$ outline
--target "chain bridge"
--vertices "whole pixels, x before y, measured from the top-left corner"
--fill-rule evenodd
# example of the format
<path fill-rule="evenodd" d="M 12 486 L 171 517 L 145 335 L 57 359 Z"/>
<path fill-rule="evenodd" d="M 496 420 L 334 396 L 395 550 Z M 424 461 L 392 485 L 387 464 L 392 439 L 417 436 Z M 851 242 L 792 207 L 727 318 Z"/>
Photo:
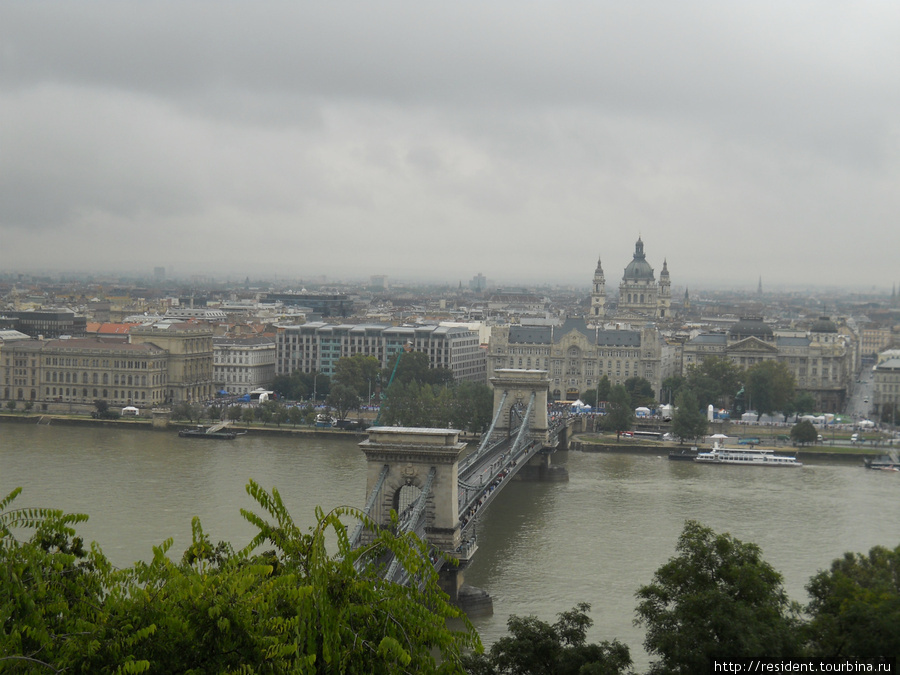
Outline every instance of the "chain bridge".
<path fill-rule="evenodd" d="M 546 371 L 505 369 L 496 371 L 491 381 L 494 391 L 494 416 L 490 426 L 474 451 L 459 439 L 461 431 L 450 429 L 393 427 L 372 427 L 360 446 L 367 458 L 367 487 L 369 496 L 364 510 L 368 518 L 382 527 L 392 527 L 391 510 L 398 514 L 398 533 L 413 532 L 426 541 L 432 549 L 458 560 L 458 566 L 444 565 L 445 555 L 432 555 L 432 561 L 441 573 L 442 585 L 453 601 L 457 601 L 462 571 L 478 550 L 476 526 L 479 517 L 514 478 L 538 480 L 567 480 L 565 470 L 550 465 L 552 452 L 566 447 L 569 431 L 567 417 L 550 418 L 548 411 L 549 380 Z M 398 583 L 409 583 L 398 560 L 385 561 L 386 579 Z M 368 543 L 374 535 L 359 525 L 350 540 L 353 546 Z"/>

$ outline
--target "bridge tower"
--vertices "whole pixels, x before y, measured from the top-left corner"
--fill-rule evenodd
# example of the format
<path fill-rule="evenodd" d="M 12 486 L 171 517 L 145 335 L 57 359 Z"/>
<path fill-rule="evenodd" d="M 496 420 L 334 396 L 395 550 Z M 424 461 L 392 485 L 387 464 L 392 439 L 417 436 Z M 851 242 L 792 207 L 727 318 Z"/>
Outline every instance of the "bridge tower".
<path fill-rule="evenodd" d="M 377 502 L 369 516 L 380 525 L 389 525 L 391 509 L 401 512 L 404 506 L 404 494 L 422 492 L 429 486 L 425 507 L 426 530 L 424 535 L 431 543 L 445 552 L 452 553 L 461 544 L 459 512 L 458 460 L 467 444 L 459 440 L 459 430 L 427 428 L 385 427 L 368 428 L 368 439 L 358 444 L 367 457 L 367 492 L 371 494 L 383 482 Z"/>
<path fill-rule="evenodd" d="M 534 392 L 535 398 L 530 425 L 532 438 L 542 441 L 546 445 L 549 441 L 549 425 L 547 413 L 548 396 L 550 388 L 550 381 L 545 370 L 497 369 L 490 381 L 494 390 L 494 409 L 496 414 L 502 403 L 503 410 L 495 426 L 495 432 L 509 434 L 515 425 L 512 420 L 513 408 L 524 410 Z"/>

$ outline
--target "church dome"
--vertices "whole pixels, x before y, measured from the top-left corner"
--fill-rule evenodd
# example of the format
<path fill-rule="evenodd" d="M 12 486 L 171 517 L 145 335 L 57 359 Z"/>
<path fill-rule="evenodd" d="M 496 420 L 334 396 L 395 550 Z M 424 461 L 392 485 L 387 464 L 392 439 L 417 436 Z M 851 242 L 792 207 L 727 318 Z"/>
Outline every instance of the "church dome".
<path fill-rule="evenodd" d="M 837 333 L 838 331 L 837 327 L 828 316 L 821 317 L 811 325 L 810 331 L 816 333 Z"/>
<path fill-rule="evenodd" d="M 756 337 L 764 339 L 774 335 L 772 328 L 763 321 L 761 317 L 743 317 L 729 329 L 728 334 L 734 339 L 740 339 L 748 337 Z"/>
<path fill-rule="evenodd" d="M 643 241 L 639 238 L 636 244 L 634 256 L 632 260 L 625 269 L 623 280 L 627 281 L 650 280 L 654 280 L 654 273 L 652 267 L 647 263 L 643 249 Z"/>

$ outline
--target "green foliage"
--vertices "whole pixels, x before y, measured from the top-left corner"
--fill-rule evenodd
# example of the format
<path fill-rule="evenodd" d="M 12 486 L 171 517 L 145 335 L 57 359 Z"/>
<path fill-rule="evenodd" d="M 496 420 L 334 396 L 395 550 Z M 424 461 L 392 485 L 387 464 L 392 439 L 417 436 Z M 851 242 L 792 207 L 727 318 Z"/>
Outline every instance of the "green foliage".
<path fill-rule="evenodd" d="M 815 411 L 816 405 L 816 399 L 810 392 L 804 391 L 799 391 L 796 394 L 791 406 L 794 412 L 798 414 L 811 413 Z"/>
<path fill-rule="evenodd" d="M 803 420 L 791 427 L 790 436 L 793 441 L 800 444 L 816 443 L 818 436 L 818 432 L 814 425 L 808 420 Z"/>
<path fill-rule="evenodd" d="M 154 548 L 152 559 L 123 570 L 114 569 L 95 546 L 87 553 L 72 526 L 87 517 L 45 509 L 9 509 L 20 490 L 13 491 L 0 505 L 0 662 L 2 672 L 167 673 L 461 673 L 462 652 L 481 649 L 477 634 L 461 612 L 450 605 L 440 588 L 427 545 L 413 536 L 398 537 L 365 521 L 372 532 L 371 545 L 351 550 L 343 518 L 364 518 L 357 510 L 339 509 L 327 514 L 317 509 L 317 525 L 305 534 L 295 525 L 277 490 L 265 491 L 252 480 L 246 489 L 262 512 L 241 511 L 259 532 L 240 552 L 223 542 L 213 546 L 196 518 L 192 524 L 192 542 L 176 564 L 168 555 L 171 539 Z M 396 556 L 414 581 L 409 587 L 384 582 L 374 561 L 387 552 Z M 21 543 L 12 534 L 21 528 L 34 530 L 31 539 Z M 461 631 L 447 628 L 448 618 L 463 622 Z"/>
<path fill-rule="evenodd" d="M 342 385 L 351 389 L 357 396 L 367 399 L 370 393 L 374 392 L 381 373 L 379 360 L 374 357 L 361 354 L 356 354 L 349 357 L 342 357 L 336 363 L 333 385 Z"/>
<path fill-rule="evenodd" d="M 243 423 L 248 424 L 252 424 L 256 416 L 253 407 L 247 407 L 242 409 L 241 419 Z"/>
<path fill-rule="evenodd" d="M 894 403 L 886 402 L 881 404 L 880 414 L 879 418 L 882 423 L 887 424 L 895 424 L 900 422 L 900 406 Z"/>
<path fill-rule="evenodd" d="M 615 431 L 618 435 L 623 431 L 630 429 L 633 423 L 634 417 L 633 411 L 628 393 L 623 385 L 615 385 L 611 390 L 608 402 L 606 408 L 606 414 L 602 419 L 601 423 L 603 428 L 608 431 Z"/>
<path fill-rule="evenodd" d="M 453 382 L 453 373 L 447 368 L 431 368 L 428 355 L 423 352 L 411 351 L 394 354 L 389 360 L 387 367 L 382 372 L 381 378 L 386 388 L 391 382 L 391 377 L 393 373 L 393 384 L 399 383 L 408 384 L 416 382 L 422 385 L 446 385 Z M 400 358 L 399 364 L 396 363 L 399 356 Z"/>
<path fill-rule="evenodd" d="M 682 387 L 686 386 L 686 378 L 680 375 L 673 375 L 666 378 L 662 381 L 662 386 L 661 403 L 673 403 L 676 399 L 678 394 Z"/>
<path fill-rule="evenodd" d="M 448 386 L 435 386 L 413 382 L 408 384 L 394 381 L 381 405 L 379 424 L 388 426 L 395 425 L 405 426 L 454 428 L 475 432 L 483 432 L 489 427 L 493 413 L 493 393 L 487 386 L 469 382 L 463 382 Z"/>
<path fill-rule="evenodd" d="M 190 422 L 197 420 L 199 421 L 201 412 L 201 406 L 186 401 L 176 404 L 172 409 L 172 418 L 176 420 L 186 420 Z"/>
<path fill-rule="evenodd" d="M 92 415 L 99 419 L 120 419 L 120 413 L 111 410 L 108 402 L 103 399 L 98 399 L 94 401 L 94 405 L 96 412 Z"/>
<path fill-rule="evenodd" d="M 691 675 L 708 671 L 710 658 L 767 657 L 794 657 L 800 654 L 798 609 L 787 597 L 782 587 L 782 576 L 762 559 L 760 550 L 755 544 L 746 544 L 726 534 L 718 534 L 694 521 L 687 521 L 676 548 L 678 555 L 657 570 L 652 583 L 638 589 L 637 623 L 646 627 L 645 649 L 661 659 L 651 667 L 651 673 Z"/>
<path fill-rule="evenodd" d="M 329 377 L 320 373 L 303 373 L 295 371 L 289 375 L 280 375 L 275 377 L 271 388 L 280 399 L 292 401 L 300 401 L 310 399 L 315 394 L 317 399 L 325 398 L 330 390 L 331 382 Z"/>
<path fill-rule="evenodd" d="M 507 625 L 510 635 L 499 639 L 491 648 L 489 654 L 477 654 L 467 657 L 465 665 L 469 675 L 498 675 L 507 673 L 521 675 L 617 675 L 630 672 L 631 660 L 628 647 L 618 641 L 587 644 L 586 631 L 593 623 L 587 614 L 591 606 L 586 603 L 579 603 L 574 609 L 559 614 L 557 622 L 551 625 L 533 616 L 524 617 L 512 616 L 508 619 Z"/>
<path fill-rule="evenodd" d="M 793 375 L 785 364 L 774 360 L 764 360 L 748 368 L 746 372 L 746 388 L 749 395 L 750 404 L 757 412 L 759 417 L 764 414 L 769 415 L 789 409 L 795 394 L 795 381 Z"/>
<path fill-rule="evenodd" d="M 734 394 L 738 390 L 742 371 L 729 360 L 714 356 L 709 356 L 697 364 L 693 364 L 688 367 L 685 385 L 692 391 L 701 407 L 705 409 L 709 405 L 729 409 L 731 400 Z"/>
<path fill-rule="evenodd" d="M 336 384 L 332 389 L 325 401 L 328 406 L 334 409 L 339 420 L 345 420 L 350 410 L 358 409 L 362 403 L 356 389 L 343 384 Z"/>
<path fill-rule="evenodd" d="M 701 409 L 691 389 L 685 388 L 679 392 L 676 401 L 676 408 L 672 418 L 672 433 L 681 440 L 695 439 L 704 436 L 707 432 L 709 423 L 706 415 Z"/>
<path fill-rule="evenodd" d="M 608 400 L 610 395 L 612 386 L 608 376 L 604 374 L 600 378 L 596 389 L 597 393 L 597 403 Z"/>
<path fill-rule="evenodd" d="M 644 378 L 638 377 L 630 377 L 624 382 L 624 386 L 628 394 L 633 407 L 643 406 L 650 407 L 654 406 L 656 402 L 655 394 L 651 383 Z"/>
<path fill-rule="evenodd" d="M 811 618 L 808 626 L 810 647 L 813 655 L 830 658 L 867 659 L 889 656 L 900 657 L 900 545 L 892 550 L 882 547 L 873 547 L 867 555 L 848 553 L 833 562 L 829 570 L 820 572 L 812 578 L 806 588 L 812 600 L 807 609 Z"/>

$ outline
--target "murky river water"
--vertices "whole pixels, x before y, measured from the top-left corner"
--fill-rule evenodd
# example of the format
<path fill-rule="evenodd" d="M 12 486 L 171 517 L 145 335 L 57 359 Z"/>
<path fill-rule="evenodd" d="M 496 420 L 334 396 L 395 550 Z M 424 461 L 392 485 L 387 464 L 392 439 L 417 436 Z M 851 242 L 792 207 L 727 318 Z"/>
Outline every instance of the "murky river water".
<path fill-rule="evenodd" d="M 701 466 L 656 456 L 559 452 L 554 461 L 568 467 L 569 483 L 510 483 L 482 517 L 478 527 L 479 552 L 465 576 L 467 583 L 487 590 L 493 596 L 495 616 L 474 621 L 487 645 L 505 633 L 507 616 L 534 614 L 547 621 L 581 601 L 592 604 L 590 640 L 619 639 L 628 644 L 639 667 L 648 663 L 641 647 L 644 631 L 633 626 L 635 593 L 672 554 L 685 519 L 695 519 L 717 530 L 760 545 L 765 559 L 783 574 L 790 597 L 805 602 L 804 586 L 810 576 L 846 551 L 865 551 L 877 544 L 895 547 L 900 540 L 900 475 L 866 470 L 857 463 L 809 463 L 801 469 Z M 79 531 L 89 541 L 97 541 L 113 562 L 122 565 L 151 556 L 151 547 L 172 536 L 177 556 L 189 542 L 191 517 L 199 516 L 210 538 L 243 546 L 254 533 L 238 511 L 255 506 L 244 489 L 250 477 L 268 489 L 276 486 L 299 525 L 312 525 L 315 506 L 365 505 L 365 459 L 355 441 L 252 435 L 225 442 L 182 439 L 172 432 L 0 423 L 0 492 L 4 496 L 17 485 L 25 488 L 17 506 L 48 506 L 91 515 Z"/>

